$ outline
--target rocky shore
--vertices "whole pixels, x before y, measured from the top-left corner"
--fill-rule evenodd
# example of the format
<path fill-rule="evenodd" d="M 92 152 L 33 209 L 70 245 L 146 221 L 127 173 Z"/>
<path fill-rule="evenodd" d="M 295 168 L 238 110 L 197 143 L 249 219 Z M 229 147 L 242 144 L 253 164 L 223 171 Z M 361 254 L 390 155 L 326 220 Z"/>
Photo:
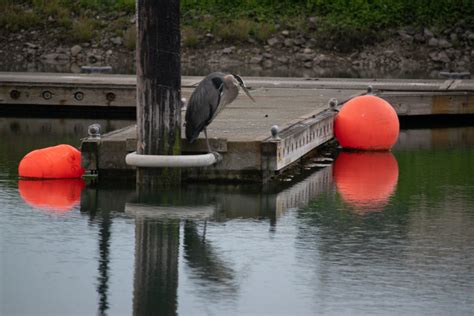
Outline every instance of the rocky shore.
<path fill-rule="evenodd" d="M 323 76 L 329 71 L 351 76 L 376 76 L 380 74 L 394 77 L 418 73 L 422 76 L 435 77 L 442 71 L 474 74 L 474 30 L 466 27 L 455 27 L 442 30 L 423 28 L 417 29 L 408 27 L 402 29 L 386 31 L 385 39 L 370 45 L 361 44 L 345 52 L 336 51 L 330 42 L 320 42 L 309 33 L 288 29 L 280 29 L 263 43 L 249 37 L 246 41 L 233 43 L 225 42 L 209 33 L 200 35 L 198 45 L 189 48 L 183 43 L 182 56 L 183 67 L 189 74 L 198 74 L 199 70 L 192 68 L 209 69 L 253 69 L 257 72 L 250 75 L 259 75 L 266 70 L 277 70 L 294 69 L 293 76 Z M 0 51 L 0 71 L 60 71 L 81 72 L 81 66 L 111 66 L 114 73 L 134 73 L 134 42 L 124 37 L 105 32 L 99 33 L 91 41 L 76 43 L 67 43 L 58 36 L 58 30 L 40 30 L 34 29 L 15 32 L 0 31 L 1 44 Z M 130 28 L 135 24 L 135 18 L 130 16 Z M 314 23 L 309 17 L 308 23 Z"/>

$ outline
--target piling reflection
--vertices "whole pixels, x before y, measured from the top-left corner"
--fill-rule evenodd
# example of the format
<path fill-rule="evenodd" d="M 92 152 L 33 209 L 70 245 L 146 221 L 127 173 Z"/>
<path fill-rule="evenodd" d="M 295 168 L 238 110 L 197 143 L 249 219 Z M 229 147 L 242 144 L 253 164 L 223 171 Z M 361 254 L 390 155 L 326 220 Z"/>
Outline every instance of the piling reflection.
<path fill-rule="evenodd" d="M 391 152 L 342 152 L 338 156 L 334 164 L 334 180 L 338 191 L 342 198 L 356 213 L 363 214 L 379 211 L 382 211 L 395 191 L 398 179 L 398 164 L 396 159 Z"/>
<path fill-rule="evenodd" d="M 109 211 L 104 211 L 100 213 L 101 220 L 100 220 L 98 241 L 99 255 L 99 259 L 97 283 L 97 292 L 99 296 L 99 300 L 98 315 L 105 315 L 109 307 L 109 283 L 110 275 L 109 271 L 110 259 L 110 250 L 112 218 Z"/>
<path fill-rule="evenodd" d="M 57 213 L 63 213 L 71 210 L 80 203 L 81 193 L 85 185 L 84 181 L 81 179 L 58 179 L 56 180 L 18 180 L 18 187 L 21 198 L 29 205 L 41 209 Z"/>
<path fill-rule="evenodd" d="M 135 242 L 135 269 L 134 280 L 133 311 L 134 315 L 151 315 L 157 313 L 165 315 L 175 315 L 177 310 L 178 265 L 179 245 L 179 220 L 158 221 L 148 220 L 145 218 L 136 218 Z"/>
<path fill-rule="evenodd" d="M 230 291 L 235 293 L 236 289 L 233 282 L 233 271 L 219 256 L 218 252 L 213 250 L 213 244 L 206 239 L 206 229 L 207 221 L 218 218 L 218 208 L 215 195 L 199 190 L 198 186 L 184 190 L 180 188 L 158 192 L 154 194 L 140 194 L 125 205 L 125 213 L 134 217 L 136 225 L 136 241 L 134 291 L 134 314 L 138 315 L 155 313 L 159 311 L 173 316 L 177 311 L 178 274 L 178 261 L 180 238 L 179 228 L 182 227 L 183 256 L 188 267 L 201 281 L 215 283 L 221 290 Z M 200 225 L 203 229 L 199 230 Z"/>

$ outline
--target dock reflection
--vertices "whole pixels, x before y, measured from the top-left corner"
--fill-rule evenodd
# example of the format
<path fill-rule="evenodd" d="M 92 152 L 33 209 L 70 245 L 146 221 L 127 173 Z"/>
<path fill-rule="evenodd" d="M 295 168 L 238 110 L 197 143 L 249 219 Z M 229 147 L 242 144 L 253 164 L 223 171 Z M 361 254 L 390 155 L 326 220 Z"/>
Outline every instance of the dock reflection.
<path fill-rule="evenodd" d="M 332 185 L 332 166 L 328 166 L 302 177 L 298 182 L 267 186 L 253 185 L 211 185 L 191 184 L 175 189 L 165 190 L 148 194 L 138 194 L 130 183 L 99 184 L 85 188 L 81 200 L 81 213 L 89 215 L 91 223 L 99 224 L 99 248 L 100 252 L 97 289 L 100 304 L 99 313 L 105 313 L 108 308 L 108 285 L 111 230 L 113 214 L 122 214 L 135 220 L 135 255 L 133 309 L 135 315 L 162 313 L 173 315 L 177 313 L 178 297 L 178 262 L 181 257 L 188 272 L 206 286 L 201 288 L 205 291 L 215 291 L 231 296 L 239 291 L 239 284 L 232 266 L 222 255 L 206 236 L 206 228 L 209 223 L 218 223 L 236 219 L 255 219 L 261 221 L 268 221 L 270 234 L 275 232 L 278 219 L 290 209 L 306 206 L 309 202 L 320 194 L 329 190 Z"/>

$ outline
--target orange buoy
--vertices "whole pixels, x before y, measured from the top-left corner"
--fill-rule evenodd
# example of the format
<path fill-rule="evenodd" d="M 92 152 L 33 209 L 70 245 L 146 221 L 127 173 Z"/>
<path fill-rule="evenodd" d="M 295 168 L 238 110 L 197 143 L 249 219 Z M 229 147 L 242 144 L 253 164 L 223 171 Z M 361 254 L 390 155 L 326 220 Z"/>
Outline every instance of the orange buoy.
<path fill-rule="evenodd" d="M 345 202 L 349 205 L 355 208 L 358 213 L 366 213 L 376 211 L 381 211 L 388 202 L 390 197 L 395 191 L 398 180 L 398 164 L 396 159 L 391 152 L 358 152 L 354 153 L 342 152 L 338 156 L 334 164 L 333 173 L 335 183 L 338 191 Z"/>
<path fill-rule="evenodd" d="M 343 148 L 363 150 L 388 150 L 396 143 L 399 133 L 399 120 L 396 112 L 388 102 L 374 95 L 366 95 L 356 97 L 346 102 L 335 118 L 334 129 L 335 137 Z"/>
<path fill-rule="evenodd" d="M 43 209 L 58 213 L 63 213 L 68 211 L 80 203 L 81 192 L 85 185 L 84 179 L 58 179 L 56 180 L 19 180 L 18 185 L 20 195 L 27 204 L 36 208 Z"/>
<path fill-rule="evenodd" d="M 69 145 L 64 144 L 35 150 L 29 153 L 21 160 L 18 168 L 19 176 L 23 178 L 54 179 L 79 178 L 84 174 L 84 170 L 81 165 L 81 155 L 80 151 Z"/>

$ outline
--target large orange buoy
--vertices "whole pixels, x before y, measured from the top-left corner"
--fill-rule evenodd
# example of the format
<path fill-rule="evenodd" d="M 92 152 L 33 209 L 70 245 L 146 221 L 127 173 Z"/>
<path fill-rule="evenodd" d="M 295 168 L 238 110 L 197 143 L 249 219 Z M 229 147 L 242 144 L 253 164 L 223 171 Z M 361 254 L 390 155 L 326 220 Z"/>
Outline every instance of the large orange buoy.
<path fill-rule="evenodd" d="M 334 129 L 335 136 L 343 148 L 363 150 L 388 150 L 396 143 L 399 133 L 399 120 L 396 112 L 390 104 L 384 100 L 374 95 L 365 95 L 356 97 L 346 102 L 335 118 Z"/>
<path fill-rule="evenodd" d="M 388 202 L 390 197 L 395 191 L 398 180 L 398 164 L 396 159 L 391 152 L 358 152 L 354 153 L 342 152 L 338 156 L 334 164 L 333 173 L 335 183 L 338 191 L 345 202 L 354 208 L 357 212 L 362 214 L 375 211 L 381 211 Z"/>
<path fill-rule="evenodd" d="M 84 174 L 84 170 L 81 165 L 81 155 L 80 151 L 69 145 L 64 144 L 35 150 L 29 153 L 21 160 L 18 168 L 19 176 L 23 178 L 54 179 L 79 178 Z"/>
<path fill-rule="evenodd" d="M 27 204 L 36 208 L 42 209 L 58 213 L 63 213 L 72 209 L 72 208 L 80 203 L 81 192 L 85 185 L 84 179 L 59 179 L 57 180 L 19 180 L 18 185 L 20 195 Z"/>

